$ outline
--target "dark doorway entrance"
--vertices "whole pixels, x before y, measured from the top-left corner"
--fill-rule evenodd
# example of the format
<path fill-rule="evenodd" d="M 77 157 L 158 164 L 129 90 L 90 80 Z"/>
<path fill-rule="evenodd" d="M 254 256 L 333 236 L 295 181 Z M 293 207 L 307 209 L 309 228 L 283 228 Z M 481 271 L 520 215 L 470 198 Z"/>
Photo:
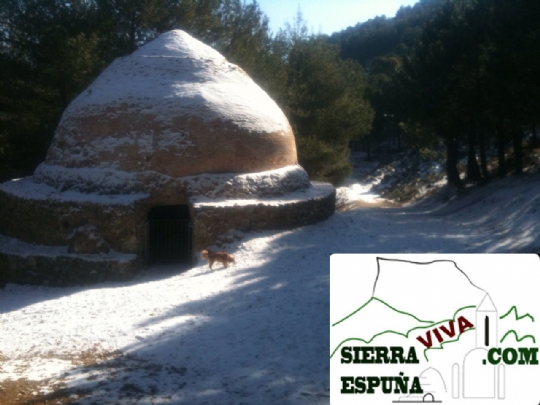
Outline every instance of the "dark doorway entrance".
<path fill-rule="evenodd" d="M 191 264 L 191 225 L 189 211 L 187 205 L 177 205 L 173 206 L 160 206 L 151 208 L 149 212 L 146 227 L 146 262 L 147 266 L 159 264 Z"/>

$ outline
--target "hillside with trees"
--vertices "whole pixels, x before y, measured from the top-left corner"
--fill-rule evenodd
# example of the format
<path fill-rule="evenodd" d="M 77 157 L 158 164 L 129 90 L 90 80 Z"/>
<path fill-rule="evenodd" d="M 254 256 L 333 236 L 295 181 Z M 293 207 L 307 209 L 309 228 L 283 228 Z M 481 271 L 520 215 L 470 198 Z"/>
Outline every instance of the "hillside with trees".
<path fill-rule="evenodd" d="M 397 96 L 390 87 L 397 72 L 402 68 L 404 59 L 413 55 L 415 48 L 419 42 L 424 27 L 434 16 L 444 3 L 444 0 L 421 0 L 413 6 L 401 7 L 393 18 L 380 16 L 333 34 L 329 38 L 329 42 L 337 44 L 340 48 L 340 55 L 344 60 L 352 59 L 361 64 L 367 73 L 367 89 L 366 96 L 374 110 L 374 119 L 371 130 L 360 142 L 354 142 L 353 147 L 361 144 L 364 151 L 371 157 L 371 150 L 376 149 L 383 143 L 390 143 L 399 149 L 402 145 L 401 139 L 402 133 L 398 126 L 401 118 L 396 116 L 396 101 Z"/>
<path fill-rule="evenodd" d="M 524 144 L 530 149 L 537 145 L 537 130 L 539 111 L 540 81 L 537 76 L 540 66 L 540 55 L 537 51 L 540 41 L 540 3 L 527 1 L 485 0 L 422 0 L 413 7 L 402 8 L 393 19 L 380 17 L 333 35 L 330 40 L 341 45 L 341 57 L 357 60 L 366 68 L 368 87 L 367 96 L 375 111 L 373 130 L 365 140 L 365 149 L 373 140 L 389 142 L 388 123 L 400 126 L 399 134 L 404 135 L 408 146 L 421 150 L 445 148 L 446 170 L 448 182 L 461 188 L 463 173 L 459 172 L 458 161 L 466 155 L 466 179 L 475 182 L 488 180 L 492 174 L 488 167 L 492 161 L 498 175 L 504 177 L 511 171 L 516 174 L 523 173 Z"/>
<path fill-rule="evenodd" d="M 8 0 L 0 4 L 0 67 L 3 74 L 0 83 L 0 180 L 29 175 L 44 158 L 63 110 L 83 90 L 116 58 L 129 54 L 161 33 L 180 28 L 220 51 L 232 62 L 239 65 L 276 100 L 289 119 L 297 138 L 299 160 L 313 179 L 326 180 L 338 184 L 351 173 L 349 145 L 361 145 L 368 153 L 383 144 L 399 149 L 404 146 L 421 151 L 442 151 L 446 157 L 446 173 L 450 183 L 461 186 L 463 177 L 457 163 L 467 155 L 466 176 L 471 181 L 489 180 L 493 166 L 500 176 L 523 171 L 523 154 L 536 143 L 539 105 L 540 31 L 540 3 L 524 0 L 422 0 L 411 7 L 402 7 L 393 18 L 378 17 L 329 36 L 310 33 L 300 14 L 293 24 L 272 36 L 267 18 L 255 1 L 225 0 Z"/>
<path fill-rule="evenodd" d="M 472 181 L 487 180 L 490 175 L 487 166 L 489 150 L 496 148 L 497 174 L 504 177 L 509 171 L 507 157 L 510 143 L 513 151 L 512 167 L 515 174 L 523 173 L 523 141 L 525 132 L 530 130 L 533 134 L 531 144 L 536 144 L 536 127 L 539 114 L 540 81 L 537 76 L 540 66 L 540 56 L 537 50 L 540 39 L 540 3 L 526 1 L 479 0 L 447 2 L 437 14 L 425 27 L 413 58 L 407 59 L 401 72 L 396 78 L 396 85 L 402 92 L 402 97 L 407 97 L 407 103 L 401 103 L 399 109 L 413 135 L 424 132 L 428 139 L 438 139 L 446 144 L 447 172 L 448 181 L 457 186 L 462 184 L 457 168 L 458 155 L 461 147 L 467 148 L 467 178 Z"/>
<path fill-rule="evenodd" d="M 333 34 L 328 39 L 340 46 L 342 59 L 354 59 L 367 69 L 379 64 L 389 56 L 394 55 L 401 58 L 412 53 L 421 36 L 424 25 L 429 22 L 445 2 L 445 0 L 421 0 L 413 6 L 401 7 L 397 12 L 395 17 L 389 18 L 385 16 L 379 16 L 365 22 L 359 22 L 354 26 Z M 380 61 L 374 62 L 379 57 Z"/>

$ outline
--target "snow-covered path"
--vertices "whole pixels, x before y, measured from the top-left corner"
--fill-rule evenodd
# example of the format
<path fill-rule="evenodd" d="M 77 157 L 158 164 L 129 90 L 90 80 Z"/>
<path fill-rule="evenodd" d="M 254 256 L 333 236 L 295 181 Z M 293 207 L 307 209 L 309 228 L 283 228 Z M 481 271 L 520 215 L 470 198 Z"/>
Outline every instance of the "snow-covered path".
<path fill-rule="evenodd" d="M 437 205 L 432 202 L 404 208 L 367 208 L 336 214 L 329 220 L 316 225 L 283 232 L 252 233 L 226 248 L 237 257 L 237 264 L 229 269 L 210 271 L 204 263 L 182 273 L 153 272 L 127 283 L 110 283 L 84 288 L 52 288 L 8 285 L 0 291 L 0 381 L 24 377 L 42 381 L 42 391 L 47 392 L 54 382 L 64 382 L 72 399 L 84 404 L 141 404 L 162 403 L 185 404 L 312 404 L 329 403 L 329 254 L 334 253 L 443 253 L 537 251 L 540 246 L 540 175 L 528 175 L 518 179 L 506 179 L 472 191 L 456 200 Z M 89 354 L 95 355 L 92 361 L 84 361 Z"/>

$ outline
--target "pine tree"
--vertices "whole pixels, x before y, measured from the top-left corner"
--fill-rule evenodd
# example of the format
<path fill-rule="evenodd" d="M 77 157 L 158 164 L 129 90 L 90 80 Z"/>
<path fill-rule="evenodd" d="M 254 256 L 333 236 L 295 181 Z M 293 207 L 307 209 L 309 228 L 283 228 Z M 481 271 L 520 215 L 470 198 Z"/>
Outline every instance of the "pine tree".
<path fill-rule="evenodd" d="M 352 168 L 348 159 L 350 141 L 364 136 L 370 129 L 373 113 L 365 97 L 365 84 L 363 70 L 357 62 L 340 60 L 338 47 L 328 43 L 326 37 L 309 34 L 300 14 L 294 26 L 278 35 L 286 53 L 285 57 L 286 83 L 277 99 L 287 115 L 296 135 L 300 163 L 308 172 L 312 178 L 338 183 L 351 173 Z"/>

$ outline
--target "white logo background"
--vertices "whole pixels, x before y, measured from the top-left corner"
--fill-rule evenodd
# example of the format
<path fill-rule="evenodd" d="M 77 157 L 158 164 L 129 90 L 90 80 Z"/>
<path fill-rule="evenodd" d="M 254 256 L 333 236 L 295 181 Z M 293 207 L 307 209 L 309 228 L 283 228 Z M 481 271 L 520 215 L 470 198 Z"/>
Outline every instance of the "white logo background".
<path fill-rule="evenodd" d="M 482 360 L 487 358 L 487 350 L 493 347 L 506 348 L 539 347 L 540 333 L 540 258 L 536 255 L 411 255 L 333 254 L 330 261 L 330 382 L 331 404 L 377 404 L 437 402 L 451 404 L 483 404 L 538 405 L 540 401 L 540 365 L 483 365 Z M 410 377 L 409 388 L 415 375 L 419 377 L 424 394 L 418 395 L 398 394 L 383 394 L 379 386 L 374 394 L 341 394 L 342 385 L 341 376 L 381 376 L 398 377 L 400 372 Z M 410 346 L 415 346 L 419 364 L 341 364 L 341 350 L 342 346 L 399 346 L 405 348 L 405 356 Z M 440 328 L 450 329 L 449 319 L 457 319 L 462 316 L 475 326 L 459 335 L 458 322 L 454 323 L 456 336 L 450 337 Z M 430 334 L 433 346 L 429 350 L 416 338 L 420 336 L 427 341 Z M 512 311 L 504 317 L 514 305 L 521 320 L 516 320 L 516 312 Z M 434 328 L 445 341 L 439 344 Z"/>

